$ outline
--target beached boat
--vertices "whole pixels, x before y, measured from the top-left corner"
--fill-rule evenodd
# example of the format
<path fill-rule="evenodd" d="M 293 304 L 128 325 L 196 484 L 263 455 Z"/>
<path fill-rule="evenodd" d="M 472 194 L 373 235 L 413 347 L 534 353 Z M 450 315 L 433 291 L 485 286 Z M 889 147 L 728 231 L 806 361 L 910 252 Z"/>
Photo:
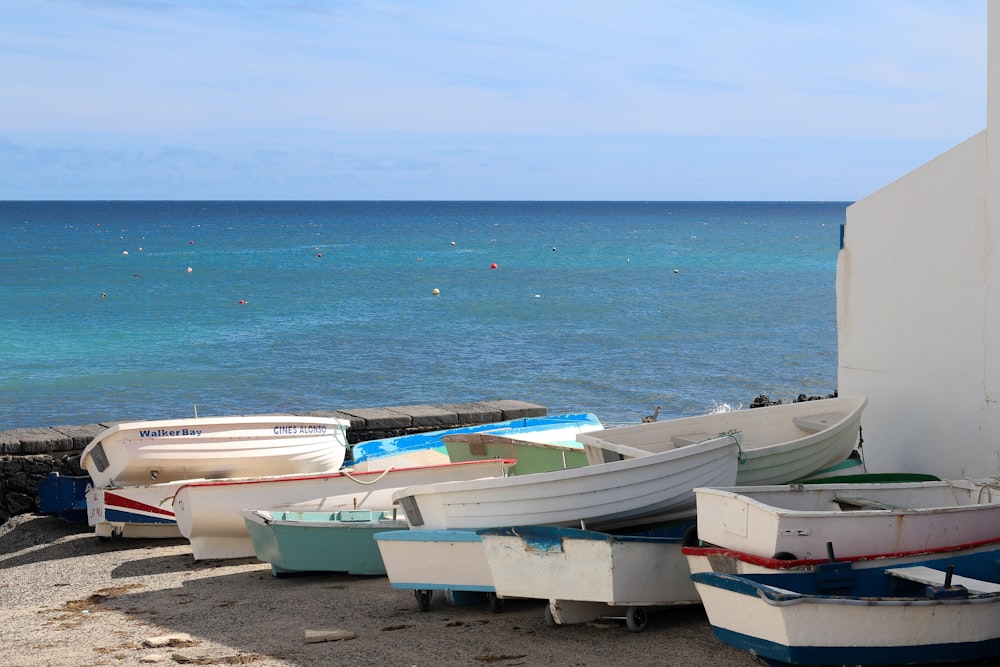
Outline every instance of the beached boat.
<path fill-rule="evenodd" d="M 388 578 L 392 587 L 414 591 L 419 611 L 428 611 L 435 591 L 442 591 L 449 602 L 455 605 L 465 605 L 485 600 L 495 613 L 502 608 L 502 598 L 496 594 L 480 538 L 475 531 L 459 530 L 426 530 L 422 531 L 397 531 L 376 533 L 374 537 L 383 560 Z"/>
<path fill-rule="evenodd" d="M 88 525 L 94 528 L 96 536 L 104 542 L 113 538 L 177 538 L 181 536 L 172 507 L 173 496 L 180 483 L 174 482 L 157 485 L 145 485 L 116 488 L 88 487 L 85 499 Z"/>
<path fill-rule="evenodd" d="M 242 509 L 275 509 L 291 503 L 307 503 L 322 504 L 324 498 L 376 491 L 380 489 L 404 487 L 409 484 L 450 480 L 476 480 L 500 476 L 515 462 L 509 460 L 492 459 L 470 462 L 364 472 L 339 471 L 332 473 L 189 481 L 178 486 L 173 497 L 173 509 L 181 534 L 189 540 L 195 560 L 252 557 L 255 553 L 245 521 L 240 513 Z M 364 509 L 385 509 L 367 505 Z"/>
<path fill-rule="evenodd" d="M 758 485 L 790 483 L 836 464 L 848 458 L 858 441 L 861 415 L 868 400 L 864 395 L 816 400 L 704 415 L 603 430 L 599 433 L 578 435 L 576 439 L 584 445 L 591 463 L 643 456 L 684 447 L 730 433 L 739 439 L 741 451 L 737 485 Z"/>
<path fill-rule="evenodd" d="M 251 415 L 129 422 L 116 424 L 99 433 L 82 452 L 81 463 L 97 487 L 144 485 L 187 479 L 239 477 L 335 471 L 340 468 L 345 458 L 347 441 L 345 432 L 351 422 L 342 419 L 291 415 Z"/>
<path fill-rule="evenodd" d="M 552 443 L 574 440 L 576 434 L 599 430 L 603 427 L 597 416 L 589 413 L 575 413 L 541 417 L 523 418 L 468 426 L 362 442 L 352 446 L 350 466 L 359 471 L 380 470 L 392 467 L 409 467 L 452 462 L 444 439 L 447 436 L 488 432 L 531 442 Z"/>
<path fill-rule="evenodd" d="M 850 563 L 833 562 L 809 572 L 743 574 L 700 572 L 691 575 L 716 636 L 725 643 L 753 653 L 770 664 L 845 665 L 890 665 L 972 661 L 1000 656 L 1000 572 L 997 568 L 1000 549 L 946 559 L 863 569 L 853 568 Z"/>
<path fill-rule="evenodd" d="M 343 572 L 359 575 L 385 575 L 386 571 L 377 545 L 373 537 L 375 533 L 407 529 L 407 523 L 393 511 L 347 510 L 330 512 L 282 510 L 241 510 L 257 558 L 270 564 L 274 576 L 298 572 Z"/>
<path fill-rule="evenodd" d="M 487 458 L 509 458 L 517 461 L 508 474 L 517 475 L 580 467 L 588 464 L 587 457 L 582 445 L 574 440 L 565 442 L 536 442 L 491 432 L 456 434 L 443 437 L 449 458 L 453 462 L 476 460 Z"/>
<path fill-rule="evenodd" d="M 1000 538 L 1000 484 L 995 480 L 954 480 L 876 484 L 802 484 L 769 486 L 696 489 L 698 536 L 703 543 L 765 557 L 821 559 L 827 556 L 827 543 L 831 543 L 838 557 L 845 558 L 878 554 L 893 554 L 951 547 Z"/>
<path fill-rule="evenodd" d="M 658 533 L 613 534 L 562 527 L 544 526 L 518 526 L 478 530 L 496 594 L 501 597 L 538 598 L 548 600 L 545 617 L 550 625 L 581 623 L 610 618 L 624 618 L 629 629 L 637 632 L 646 628 L 648 609 L 672 605 L 700 603 L 682 549 L 683 532 L 695 522 L 693 517 L 678 524 L 674 534 Z"/>
<path fill-rule="evenodd" d="M 392 497 L 401 505 L 411 528 L 468 530 L 515 525 L 545 524 L 588 528 L 598 530 L 634 523 L 665 520 L 695 509 L 693 488 L 700 486 L 726 486 L 724 480 L 735 480 L 739 448 L 735 439 L 729 436 L 646 456 L 578 468 L 491 479 L 412 486 L 396 492 Z"/>

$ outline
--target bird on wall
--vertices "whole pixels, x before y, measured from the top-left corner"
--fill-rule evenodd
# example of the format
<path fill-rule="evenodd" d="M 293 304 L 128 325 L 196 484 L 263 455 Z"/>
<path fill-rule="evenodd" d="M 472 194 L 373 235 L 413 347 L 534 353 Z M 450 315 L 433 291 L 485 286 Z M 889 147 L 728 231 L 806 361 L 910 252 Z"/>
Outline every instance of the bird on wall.
<path fill-rule="evenodd" d="M 656 422 L 660 413 L 662 409 L 662 406 L 657 406 L 653 414 L 642 417 L 642 423 L 651 423 Z"/>

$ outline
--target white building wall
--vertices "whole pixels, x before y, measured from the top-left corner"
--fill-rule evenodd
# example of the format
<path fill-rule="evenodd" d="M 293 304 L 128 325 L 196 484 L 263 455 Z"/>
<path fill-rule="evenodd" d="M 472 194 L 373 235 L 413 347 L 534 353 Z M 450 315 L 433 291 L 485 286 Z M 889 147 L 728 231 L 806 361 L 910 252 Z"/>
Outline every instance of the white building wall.
<path fill-rule="evenodd" d="M 844 247 L 838 259 L 837 278 L 839 367 L 838 388 L 841 395 L 866 394 L 870 399 L 862 420 L 865 459 L 872 472 L 908 471 L 933 473 L 946 478 L 1000 476 L 1000 167 L 1000 130 L 1000 0 L 990 0 L 988 7 L 988 129 L 848 208 Z"/>
<path fill-rule="evenodd" d="M 839 365 L 838 390 L 841 395 L 867 394 L 870 400 L 862 419 L 865 460 L 874 472 L 904 471 L 927 472 L 950 477 L 965 477 L 968 466 L 978 457 L 980 414 L 984 401 L 984 360 L 986 356 L 984 305 L 988 295 L 987 276 L 985 189 L 986 139 L 985 131 L 848 208 L 844 248 L 838 257 L 837 290 Z M 1000 474 L 996 464 L 990 474 Z"/>

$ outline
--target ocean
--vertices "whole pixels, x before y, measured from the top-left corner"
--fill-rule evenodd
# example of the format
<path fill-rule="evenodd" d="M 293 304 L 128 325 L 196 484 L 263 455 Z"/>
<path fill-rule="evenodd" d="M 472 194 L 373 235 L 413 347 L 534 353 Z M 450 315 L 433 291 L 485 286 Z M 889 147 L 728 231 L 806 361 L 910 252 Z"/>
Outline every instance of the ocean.
<path fill-rule="evenodd" d="M 801 394 L 827 395 L 837 388 L 835 267 L 847 202 L 443 202 L 129 201 L 31 202 L 0 201 L 0 430 L 138 419 L 299 411 L 513 399 L 543 404 L 550 413 L 593 412 L 610 425 L 633 423 L 662 405 L 661 419 L 747 406 L 759 394 L 787 401 Z"/>

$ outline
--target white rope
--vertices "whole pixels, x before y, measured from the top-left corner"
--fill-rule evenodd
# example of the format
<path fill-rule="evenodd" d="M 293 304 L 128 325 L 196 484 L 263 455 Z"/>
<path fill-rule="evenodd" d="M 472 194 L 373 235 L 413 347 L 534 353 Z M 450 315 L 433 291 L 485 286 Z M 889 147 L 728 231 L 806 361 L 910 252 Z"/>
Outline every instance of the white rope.
<path fill-rule="evenodd" d="M 384 470 L 374 479 L 370 481 L 364 481 L 353 476 L 348 469 L 344 469 L 341 471 L 344 476 L 358 484 L 369 485 L 376 483 L 386 476 L 393 468 L 389 467 Z"/>

